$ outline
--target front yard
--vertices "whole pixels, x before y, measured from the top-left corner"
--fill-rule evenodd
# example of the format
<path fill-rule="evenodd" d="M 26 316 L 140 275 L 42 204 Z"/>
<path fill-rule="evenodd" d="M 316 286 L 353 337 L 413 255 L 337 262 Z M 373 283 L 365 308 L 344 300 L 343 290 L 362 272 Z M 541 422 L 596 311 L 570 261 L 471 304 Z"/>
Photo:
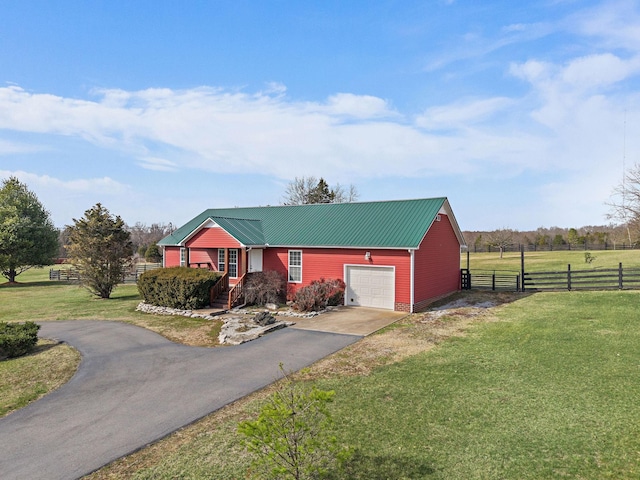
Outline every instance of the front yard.
<path fill-rule="evenodd" d="M 437 479 L 638 478 L 640 461 L 640 369 L 638 291 L 566 292 L 527 295 L 466 292 L 448 300 L 449 308 L 414 315 L 316 364 L 297 375 L 301 381 L 316 382 L 320 388 L 337 391 L 332 410 L 336 423 L 335 433 L 341 443 L 353 446 L 356 453 L 345 474 L 335 473 L 331 478 L 370 479 Z M 124 478 L 149 479 L 195 478 L 246 479 L 249 462 L 236 431 L 238 422 L 253 417 L 269 392 L 267 388 L 173 434 L 163 440 L 92 474 L 91 479 Z M 15 321 L 76 318 L 117 319 L 160 330 L 167 323 L 169 332 L 184 332 L 186 338 L 202 337 L 203 321 L 143 315 L 134 311 L 139 300 L 134 287 L 119 287 L 113 300 L 93 300 L 78 286 L 43 282 L 21 286 L 0 286 L 0 321 Z M 10 372 L 0 370 L 0 389 L 14 383 Z M 208 320 L 205 328 L 214 329 Z"/>
<path fill-rule="evenodd" d="M 333 412 L 338 439 L 357 450 L 346 474 L 335 474 L 332 478 L 367 479 L 454 479 L 639 478 L 640 454 L 640 385 L 638 381 L 640 328 L 636 292 L 539 293 L 531 296 L 470 294 L 487 308 L 460 307 L 411 317 L 320 362 L 298 376 L 301 380 L 316 382 L 320 388 L 336 390 Z M 239 401 L 141 451 L 93 474 L 90 479 L 125 478 L 148 479 L 192 478 L 245 479 L 249 462 L 236 432 L 238 421 L 253 417 L 269 390 Z M 486 301 L 503 305 L 491 307 Z"/>

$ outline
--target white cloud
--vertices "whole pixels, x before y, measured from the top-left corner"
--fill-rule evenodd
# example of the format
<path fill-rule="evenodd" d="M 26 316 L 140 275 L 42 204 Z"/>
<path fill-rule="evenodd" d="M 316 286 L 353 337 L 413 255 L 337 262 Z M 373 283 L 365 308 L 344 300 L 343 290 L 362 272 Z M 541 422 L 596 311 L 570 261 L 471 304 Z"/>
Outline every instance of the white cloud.
<path fill-rule="evenodd" d="M 461 102 L 457 102 L 454 104 L 429 108 L 421 115 L 416 118 L 416 124 L 421 127 L 428 129 L 446 129 L 467 128 L 472 124 L 487 120 L 499 112 L 514 104 L 514 100 L 504 97 L 491 98 Z"/>
<path fill-rule="evenodd" d="M 39 175 L 24 171 L 16 171 L 0 170 L 0 178 L 6 178 L 13 176 L 30 187 L 46 189 L 57 192 L 62 195 L 69 193 L 95 193 L 112 195 L 114 196 L 121 195 L 129 191 L 129 187 L 108 177 L 99 178 L 81 179 L 63 180 L 47 175 Z"/>
<path fill-rule="evenodd" d="M 637 0 L 617 0 L 615 1 L 606 1 L 592 8 L 586 9 L 568 18 L 565 23 L 568 30 L 574 31 L 580 35 L 597 38 L 605 48 L 616 48 L 636 52 L 640 51 L 640 14 Z"/>
<path fill-rule="evenodd" d="M 146 169 L 155 171 L 174 172 L 179 170 L 176 163 L 162 158 L 152 157 L 146 157 L 141 159 L 138 163 L 141 167 Z"/>
<path fill-rule="evenodd" d="M 365 95 L 356 95 L 348 93 L 340 93 L 328 97 L 326 112 L 331 115 L 346 116 L 361 119 L 372 119 L 378 117 L 398 116 L 399 115 L 391 110 L 386 101 L 377 97 Z"/>

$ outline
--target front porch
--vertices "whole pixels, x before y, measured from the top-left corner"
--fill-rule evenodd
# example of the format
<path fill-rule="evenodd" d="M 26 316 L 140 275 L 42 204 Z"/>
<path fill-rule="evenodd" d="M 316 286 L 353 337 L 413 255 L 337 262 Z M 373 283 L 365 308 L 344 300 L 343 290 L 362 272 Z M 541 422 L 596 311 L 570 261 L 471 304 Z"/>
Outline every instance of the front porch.
<path fill-rule="evenodd" d="M 241 303 L 243 296 L 243 291 L 247 274 L 256 271 L 262 271 L 262 249 L 240 248 L 184 248 L 185 265 L 191 268 L 203 268 L 213 271 L 221 272 L 223 275 L 210 292 L 210 304 L 213 309 L 220 310 L 229 310 Z"/>

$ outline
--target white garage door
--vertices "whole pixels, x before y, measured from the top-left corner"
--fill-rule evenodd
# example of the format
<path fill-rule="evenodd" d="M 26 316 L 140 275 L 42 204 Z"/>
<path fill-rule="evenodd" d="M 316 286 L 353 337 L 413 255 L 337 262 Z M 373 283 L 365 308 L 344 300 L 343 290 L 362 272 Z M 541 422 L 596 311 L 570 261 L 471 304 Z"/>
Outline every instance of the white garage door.
<path fill-rule="evenodd" d="M 395 303 L 395 276 L 394 267 L 346 266 L 346 304 L 378 308 L 394 309 Z"/>

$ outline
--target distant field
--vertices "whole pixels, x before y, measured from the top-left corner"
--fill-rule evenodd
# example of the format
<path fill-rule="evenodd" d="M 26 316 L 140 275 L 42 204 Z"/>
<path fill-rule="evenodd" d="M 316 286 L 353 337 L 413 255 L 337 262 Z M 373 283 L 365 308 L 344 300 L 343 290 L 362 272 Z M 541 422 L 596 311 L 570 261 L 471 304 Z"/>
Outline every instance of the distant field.
<path fill-rule="evenodd" d="M 624 267 L 640 267 L 640 250 L 619 250 L 597 251 L 590 252 L 595 258 L 591 264 L 585 263 L 585 250 L 577 250 L 579 251 L 525 252 L 525 271 L 540 271 L 565 270 L 568 264 L 572 265 L 572 270 L 606 268 L 617 268 L 621 261 Z M 471 270 L 490 270 L 519 272 L 521 267 L 521 258 L 519 252 L 505 252 L 501 260 L 499 252 L 483 253 L 471 253 L 469 256 Z M 461 268 L 467 268 L 467 252 L 461 254 Z"/>

